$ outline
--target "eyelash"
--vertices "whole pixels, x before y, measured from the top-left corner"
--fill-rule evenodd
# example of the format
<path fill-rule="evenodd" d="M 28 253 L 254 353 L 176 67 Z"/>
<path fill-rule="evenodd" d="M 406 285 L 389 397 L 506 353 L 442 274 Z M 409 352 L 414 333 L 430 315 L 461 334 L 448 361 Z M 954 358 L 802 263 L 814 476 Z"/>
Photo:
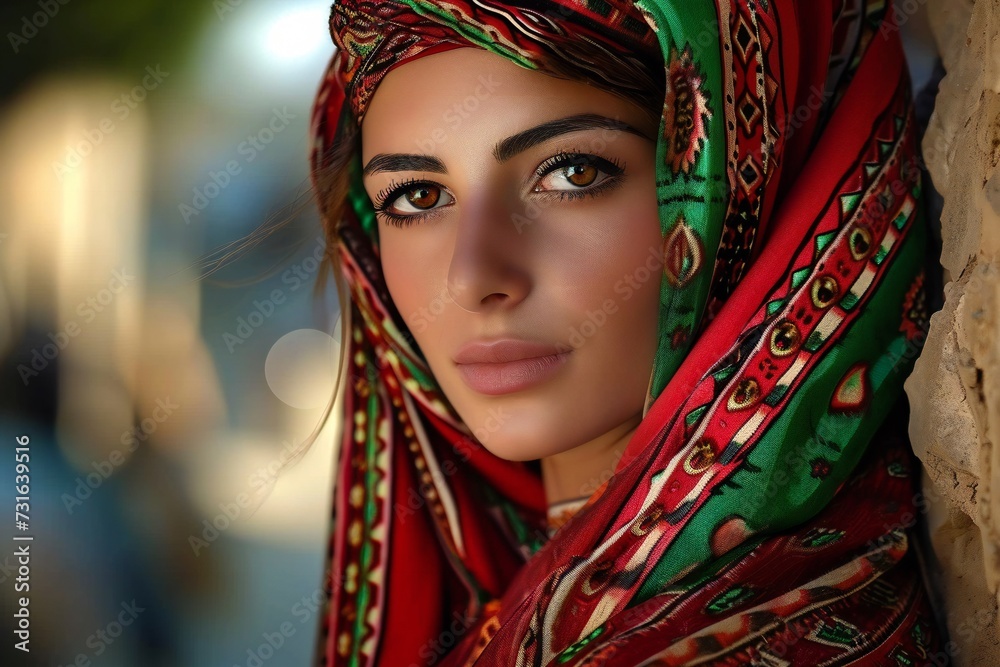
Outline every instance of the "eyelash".
<path fill-rule="evenodd" d="M 546 196 L 554 196 L 561 201 L 565 199 L 571 200 L 588 196 L 595 196 L 619 184 L 628 164 L 613 157 L 605 158 L 580 151 L 563 151 L 543 161 L 535 171 L 536 178 L 543 178 L 557 169 L 573 165 L 582 161 L 593 165 L 610 176 L 596 186 L 577 190 L 544 191 L 537 193 Z M 403 227 L 435 215 L 440 209 L 430 209 L 427 213 L 417 214 L 398 215 L 387 211 L 388 205 L 416 186 L 425 184 L 440 187 L 429 181 L 411 178 L 401 183 L 391 182 L 387 188 L 379 192 L 374 199 L 373 205 L 376 213 L 382 216 L 388 224 Z"/>

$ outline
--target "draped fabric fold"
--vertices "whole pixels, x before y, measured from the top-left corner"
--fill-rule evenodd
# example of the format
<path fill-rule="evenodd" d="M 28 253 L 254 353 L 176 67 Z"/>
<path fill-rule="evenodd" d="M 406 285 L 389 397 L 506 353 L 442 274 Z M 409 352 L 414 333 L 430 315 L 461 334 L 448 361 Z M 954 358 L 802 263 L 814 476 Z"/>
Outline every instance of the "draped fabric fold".
<path fill-rule="evenodd" d="M 339 268 L 351 292 L 344 330 L 350 366 L 335 487 L 329 575 L 319 665 L 947 665 L 915 551 L 912 528 L 923 507 L 906 432 L 908 413 L 902 388 L 927 326 L 922 267 L 926 232 L 909 76 L 890 2 L 862 0 L 574 0 L 499 2 L 485 0 L 354 2 L 335 3 L 329 24 L 337 49 L 315 103 L 312 173 Z M 575 78 L 662 106 L 656 180 L 663 245 L 659 341 L 641 423 L 612 476 L 571 520 L 549 536 L 541 480 L 530 466 L 500 459 L 488 452 L 450 406 L 388 294 L 381 268 L 374 212 L 362 185 L 358 128 L 384 74 L 408 60 L 458 46 L 479 47 L 551 76 Z"/>

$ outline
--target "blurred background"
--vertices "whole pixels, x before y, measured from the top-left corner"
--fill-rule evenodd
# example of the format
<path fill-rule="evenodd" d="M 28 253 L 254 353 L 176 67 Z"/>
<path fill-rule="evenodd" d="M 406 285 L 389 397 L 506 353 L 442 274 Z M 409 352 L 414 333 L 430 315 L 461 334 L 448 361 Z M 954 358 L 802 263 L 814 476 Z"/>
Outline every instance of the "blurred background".
<path fill-rule="evenodd" d="M 333 48 L 326 28 L 330 0 L 34 0 L 0 5 L 2 67 L 0 78 L 0 463 L 0 598 L 3 604 L 0 665 L 217 667 L 308 664 L 317 630 L 332 484 L 334 414 L 300 462 L 277 472 L 319 423 L 333 393 L 341 335 L 335 287 L 318 269 L 324 245 L 320 225 L 308 195 L 309 107 Z M 916 88 L 929 80 L 935 51 L 919 15 L 904 26 Z M 214 271 L 233 246 L 261 224 L 289 222 L 250 252 Z M 30 595 L 30 654 L 15 649 L 17 598 Z M 17 452 L 29 454 L 29 508 L 16 507 Z M 19 572 L 18 549 L 30 547 L 30 575 Z"/>
<path fill-rule="evenodd" d="M 332 393 L 339 354 L 336 289 L 314 295 L 324 243 L 308 193 L 309 106 L 333 49 L 326 26 L 330 2 L 319 0 L 189 1 L 39 0 L 2 5 L 0 144 L 0 504 L 5 510 L 0 540 L 0 597 L 4 604 L 0 665 L 307 665 L 317 627 L 332 479 L 332 419 L 300 463 L 278 473 L 290 452 L 314 430 Z M 30 437 L 29 528 L 22 533 L 13 525 L 16 436 Z M 213 252 L 215 258 L 260 225 L 288 219 L 290 223 L 254 250 L 205 278 L 214 265 L 198 261 Z M 15 598 L 30 594 L 30 654 L 13 649 Z M 16 548 L 30 543 L 30 592 L 19 592 Z M 13 534 L 33 535 L 33 542 L 13 542 Z"/>

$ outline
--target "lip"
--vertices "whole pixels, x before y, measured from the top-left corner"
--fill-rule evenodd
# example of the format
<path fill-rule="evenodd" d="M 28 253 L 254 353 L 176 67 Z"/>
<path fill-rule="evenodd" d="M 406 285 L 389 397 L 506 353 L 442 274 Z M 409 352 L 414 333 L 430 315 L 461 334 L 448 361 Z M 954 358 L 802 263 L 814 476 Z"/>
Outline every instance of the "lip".
<path fill-rule="evenodd" d="M 490 341 L 474 341 L 463 346 L 454 358 L 458 370 L 466 384 L 475 391 L 488 395 L 499 395 L 520 391 L 550 379 L 560 370 L 572 350 L 551 344 L 515 339 L 502 339 Z"/>

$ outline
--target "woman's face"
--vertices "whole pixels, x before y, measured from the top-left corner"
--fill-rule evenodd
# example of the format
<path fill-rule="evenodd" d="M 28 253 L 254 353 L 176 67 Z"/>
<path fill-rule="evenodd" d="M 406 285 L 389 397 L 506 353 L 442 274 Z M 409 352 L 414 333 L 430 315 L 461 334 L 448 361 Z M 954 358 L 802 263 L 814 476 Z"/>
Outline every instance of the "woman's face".
<path fill-rule="evenodd" d="M 448 399 L 476 437 L 493 453 L 510 461 L 543 458 L 591 442 L 629 422 L 639 423 L 656 347 L 662 247 L 655 191 L 654 154 L 659 122 L 632 103 L 586 84 L 558 79 L 523 68 L 483 49 L 461 48 L 417 59 L 391 71 L 376 90 L 361 128 L 366 188 L 377 210 L 381 261 L 390 294 Z"/>

